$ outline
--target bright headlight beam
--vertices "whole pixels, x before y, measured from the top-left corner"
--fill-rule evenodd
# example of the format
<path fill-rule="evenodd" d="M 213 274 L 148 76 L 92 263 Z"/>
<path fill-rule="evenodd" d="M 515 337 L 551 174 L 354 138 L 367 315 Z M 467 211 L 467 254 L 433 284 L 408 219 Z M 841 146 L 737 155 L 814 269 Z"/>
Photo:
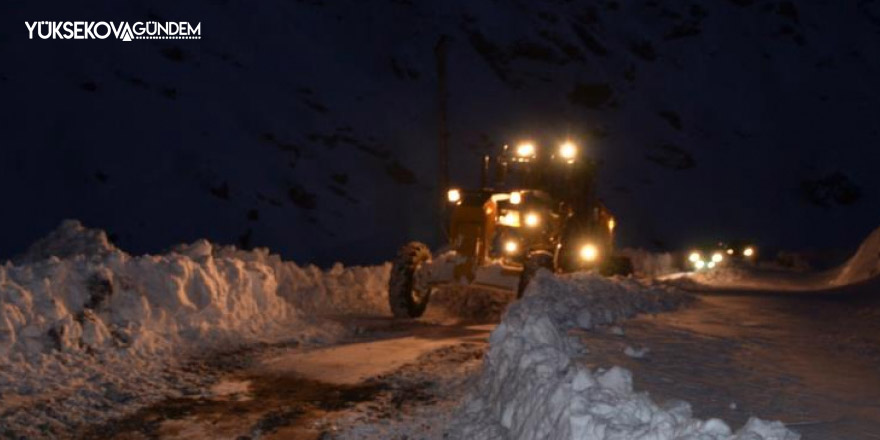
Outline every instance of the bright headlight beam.
<path fill-rule="evenodd" d="M 522 200 L 522 195 L 520 192 L 516 191 L 510 193 L 510 197 L 509 200 L 511 204 L 520 204 Z"/>
<path fill-rule="evenodd" d="M 461 195 L 460 190 L 456 189 L 449 189 L 447 195 L 448 201 L 452 203 L 455 203 L 461 200 Z"/>
<path fill-rule="evenodd" d="M 693 263 L 695 263 L 701 259 L 701 255 L 697 252 L 691 252 L 688 259 Z"/>
<path fill-rule="evenodd" d="M 694 264 L 695 268 L 699 270 L 699 269 L 703 269 L 705 266 L 706 265 L 704 261 L 700 260 L 698 260 L 694 262 Z"/>
<path fill-rule="evenodd" d="M 715 263 L 720 263 L 723 259 L 723 255 L 719 252 L 717 252 L 712 255 L 712 262 Z"/>
<path fill-rule="evenodd" d="M 748 247 L 743 250 L 743 256 L 748 257 L 750 257 L 754 255 L 754 250 L 752 247 Z"/>
<path fill-rule="evenodd" d="M 595 245 L 591 244 L 587 244 L 582 246 L 580 250 L 580 256 L 583 260 L 588 261 L 593 261 L 597 259 L 598 255 L 598 249 Z"/>
<path fill-rule="evenodd" d="M 535 156 L 536 149 L 534 144 L 530 142 L 525 142 L 520 144 L 516 148 L 516 155 L 521 158 L 527 158 Z"/>
<path fill-rule="evenodd" d="M 538 214 L 534 213 L 528 213 L 525 217 L 525 224 L 530 227 L 537 227 L 540 222 L 540 217 Z"/>
<path fill-rule="evenodd" d="M 561 158 L 569 162 L 573 161 L 576 158 L 578 150 L 577 146 L 571 141 L 566 141 L 560 146 L 559 150 L 559 154 Z"/>
<path fill-rule="evenodd" d="M 512 240 L 508 240 L 505 244 L 504 246 L 505 252 L 510 253 L 510 254 L 515 253 L 518 249 L 518 244 L 517 242 Z"/>

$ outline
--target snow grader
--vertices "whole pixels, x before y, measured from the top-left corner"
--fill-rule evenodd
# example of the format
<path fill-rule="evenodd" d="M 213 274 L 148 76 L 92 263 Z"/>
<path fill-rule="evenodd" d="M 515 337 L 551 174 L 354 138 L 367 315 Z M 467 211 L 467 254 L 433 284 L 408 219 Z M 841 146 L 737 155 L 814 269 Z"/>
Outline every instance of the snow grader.
<path fill-rule="evenodd" d="M 617 221 L 596 196 L 594 181 L 596 166 L 594 161 L 581 156 L 578 146 L 570 141 L 564 141 L 556 149 L 541 149 L 533 142 L 523 142 L 513 147 L 505 145 L 499 155 L 483 157 L 481 186 L 479 190 L 447 189 L 449 224 L 447 245 L 434 254 L 424 243 L 411 242 L 401 248 L 393 264 L 389 282 L 389 301 L 394 317 L 413 318 L 422 315 L 434 290 L 454 284 L 478 286 L 516 291 L 521 296 L 532 277 L 541 268 L 556 272 L 595 270 L 605 275 L 632 273 L 632 265 L 629 259 L 614 255 L 614 240 Z"/>

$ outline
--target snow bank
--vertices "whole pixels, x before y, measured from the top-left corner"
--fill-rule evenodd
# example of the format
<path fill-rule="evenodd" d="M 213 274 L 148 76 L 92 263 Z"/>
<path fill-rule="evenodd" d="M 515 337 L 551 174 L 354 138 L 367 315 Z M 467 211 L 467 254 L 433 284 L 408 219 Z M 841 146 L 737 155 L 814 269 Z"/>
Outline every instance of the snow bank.
<path fill-rule="evenodd" d="M 679 293 L 643 286 L 629 280 L 617 282 L 580 274 L 561 279 L 544 272 L 531 283 L 524 299 L 510 306 L 502 322 L 492 334 L 483 372 L 475 391 L 458 412 L 451 431 L 453 438 L 472 439 L 535 439 L 558 440 L 581 439 L 630 439 L 653 440 L 675 439 L 712 440 L 797 440 L 799 436 L 789 431 L 780 422 L 767 422 L 754 418 L 734 434 L 728 425 L 716 418 L 704 421 L 693 418 L 688 403 L 677 401 L 658 406 L 646 394 L 633 391 L 631 372 L 621 368 L 591 370 L 577 361 L 577 356 L 587 351 L 578 338 L 568 334 L 568 330 L 577 327 L 588 329 L 642 312 L 654 312 L 674 307 L 688 299 Z"/>
<path fill-rule="evenodd" d="M 832 281 L 833 285 L 843 285 L 857 283 L 873 278 L 880 275 L 880 227 L 871 233 L 863 242 L 854 255 L 843 265 L 839 269 Z"/>
<path fill-rule="evenodd" d="M 0 411 L 4 416 L 0 428 L 50 426 L 58 433 L 89 419 L 108 417 L 119 407 L 156 399 L 176 387 L 168 371 L 181 359 L 219 348 L 226 350 L 248 343 L 258 342 L 326 340 L 340 335 L 341 329 L 316 317 L 330 310 L 387 314 L 387 266 L 348 268 L 338 265 L 327 272 L 282 261 L 265 250 L 249 252 L 216 247 L 203 240 L 162 255 L 131 256 L 109 244 L 103 231 L 90 230 L 71 220 L 32 247 L 18 263 L 0 266 Z"/>

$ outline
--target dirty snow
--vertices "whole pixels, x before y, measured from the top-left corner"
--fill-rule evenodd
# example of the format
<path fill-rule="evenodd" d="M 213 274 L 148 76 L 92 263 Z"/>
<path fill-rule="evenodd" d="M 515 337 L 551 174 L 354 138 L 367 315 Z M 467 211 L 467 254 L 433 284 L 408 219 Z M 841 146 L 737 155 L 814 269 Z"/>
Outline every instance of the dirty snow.
<path fill-rule="evenodd" d="M 718 419 L 700 420 L 693 418 L 689 404 L 679 401 L 656 404 L 647 394 L 634 391 L 631 373 L 619 367 L 592 370 L 577 361 L 587 350 L 580 340 L 568 333 L 575 327 L 590 329 L 642 312 L 655 312 L 672 308 L 688 299 L 680 294 L 641 285 L 631 280 L 616 281 L 580 274 L 562 278 L 542 272 L 529 287 L 525 298 L 509 308 L 502 322 L 492 334 L 481 378 L 476 388 L 460 410 L 452 426 L 452 438 L 473 439 L 608 439 L 795 440 L 800 437 L 779 423 L 752 418 L 735 434 L 726 423 Z"/>
<path fill-rule="evenodd" d="M 248 252 L 216 247 L 205 241 L 179 247 L 167 254 L 132 256 L 110 245 L 103 231 L 88 229 L 74 221 L 68 221 L 35 245 L 19 260 L 0 266 L 0 427 L 0 431 L 32 436 L 62 435 L 87 421 L 94 423 L 194 385 L 195 379 L 178 370 L 178 360 L 258 342 L 296 341 L 302 343 L 329 342 L 341 336 L 344 329 L 316 317 L 327 310 L 387 314 L 386 286 L 388 266 L 345 268 L 338 264 L 328 271 L 295 265 L 263 250 Z"/>

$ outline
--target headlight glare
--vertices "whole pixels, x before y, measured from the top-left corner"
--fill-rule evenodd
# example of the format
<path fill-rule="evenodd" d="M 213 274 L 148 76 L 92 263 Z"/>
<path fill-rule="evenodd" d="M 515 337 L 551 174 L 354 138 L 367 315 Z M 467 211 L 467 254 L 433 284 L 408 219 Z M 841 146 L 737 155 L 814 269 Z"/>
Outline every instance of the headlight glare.
<path fill-rule="evenodd" d="M 591 244 L 586 244 L 581 247 L 579 254 L 582 259 L 589 262 L 595 261 L 598 257 L 598 249 L 595 245 Z"/>
<path fill-rule="evenodd" d="M 525 224 L 530 227 L 535 227 L 539 225 L 540 221 L 540 217 L 538 214 L 534 213 L 528 213 L 525 217 Z"/>
<path fill-rule="evenodd" d="M 460 201 L 461 199 L 461 194 L 460 190 L 456 189 L 449 189 L 447 193 L 447 198 L 450 203 L 456 203 Z"/>
<path fill-rule="evenodd" d="M 516 204 L 520 204 L 522 200 L 522 195 L 520 192 L 516 191 L 515 192 L 511 192 L 509 198 L 510 203 L 516 205 Z"/>
<path fill-rule="evenodd" d="M 531 158 L 535 156 L 536 150 L 534 143 L 529 142 L 524 142 L 517 145 L 516 150 L 516 155 L 518 158 L 525 159 Z"/>
<path fill-rule="evenodd" d="M 574 143 L 570 141 L 566 141 L 560 146 L 559 150 L 559 154 L 562 159 L 570 163 L 573 162 L 577 155 L 578 149 Z"/>

